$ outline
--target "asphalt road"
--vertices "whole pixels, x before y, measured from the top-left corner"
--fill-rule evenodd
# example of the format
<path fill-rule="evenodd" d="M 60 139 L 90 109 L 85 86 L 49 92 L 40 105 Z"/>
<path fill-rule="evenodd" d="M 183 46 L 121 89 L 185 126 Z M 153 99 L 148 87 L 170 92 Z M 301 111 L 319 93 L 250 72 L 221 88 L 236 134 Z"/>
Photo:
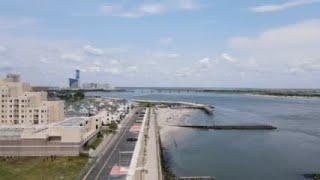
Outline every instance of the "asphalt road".
<path fill-rule="evenodd" d="M 113 166 L 116 165 L 129 166 L 132 154 L 130 153 L 123 153 L 120 160 L 120 152 L 127 152 L 134 151 L 135 142 L 127 142 L 127 137 L 137 137 L 138 134 L 131 133 L 129 130 L 135 124 L 134 120 L 139 117 L 135 113 L 130 117 L 126 118 L 123 123 L 117 134 L 115 134 L 111 140 L 106 146 L 103 151 L 100 158 L 90 172 L 85 179 L 88 180 L 96 180 L 119 179 L 123 179 L 123 177 L 114 177 L 108 176 Z M 136 110 L 141 112 L 141 109 Z"/>

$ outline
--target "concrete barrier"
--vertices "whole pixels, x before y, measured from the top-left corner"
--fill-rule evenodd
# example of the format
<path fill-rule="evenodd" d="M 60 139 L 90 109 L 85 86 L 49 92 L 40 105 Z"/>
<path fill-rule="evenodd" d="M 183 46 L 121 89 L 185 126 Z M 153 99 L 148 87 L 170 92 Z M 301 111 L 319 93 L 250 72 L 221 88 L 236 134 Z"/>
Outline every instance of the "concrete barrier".
<path fill-rule="evenodd" d="M 144 137 L 144 133 L 146 122 L 148 118 L 149 111 L 150 111 L 148 107 L 145 113 L 141 127 L 141 129 L 138 136 L 138 139 L 135 146 L 131 161 L 129 169 L 126 180 L 135 180 L 136 172 L 136 171 L 138 168 L 138 159 L 141 151 L 143 147 Z"/>

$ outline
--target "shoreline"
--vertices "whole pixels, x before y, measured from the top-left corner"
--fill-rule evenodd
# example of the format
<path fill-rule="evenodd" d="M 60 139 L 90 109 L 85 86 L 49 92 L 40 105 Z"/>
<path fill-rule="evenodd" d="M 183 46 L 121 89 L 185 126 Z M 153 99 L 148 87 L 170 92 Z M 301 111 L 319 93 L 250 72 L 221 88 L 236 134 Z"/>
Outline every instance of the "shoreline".
<path fill-rule="evenodd" d="M 172 143 L 176 144 L 176 138 L 185 138 L 186 136 L 185 131 L 181 130 L 181 128 L 177 127 L 173 127 L 169 125 L 180 123 L 182 122 L 196 110 L 192 109 L 183 109 L 161 108 L 156 108 L 155 111 L 157 118 L 157 125 L 159 129 L 160 147 L 160 155 L 163 175 L 165 179 L 176 179 L 178 176 L 171 166 L 170 165 L 170 160 L 167 156 L 165 151 L 167 150 L 167 146 Z M 175 135 L 173 139 L 172 135 L 173 131 Z"/>

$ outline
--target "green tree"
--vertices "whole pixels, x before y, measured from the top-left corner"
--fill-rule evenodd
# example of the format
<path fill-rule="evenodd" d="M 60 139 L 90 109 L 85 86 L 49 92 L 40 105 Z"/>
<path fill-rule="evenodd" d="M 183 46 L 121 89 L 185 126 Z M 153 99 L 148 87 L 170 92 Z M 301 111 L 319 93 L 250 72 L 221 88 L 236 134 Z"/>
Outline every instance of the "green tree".
<path fill-rule="evenodd" d="M 116 122 L 112 121 L 114 122 L 110 122 L 112 123 L 109 125 L 110 130 L 114 131 L 117 130 L 118 126 Z"/>
<path fill-rule="evenodd" d="M 84 99 L 85 97 L 84 93 L 80 91 L 76 91 L 78 92 L 74 93 L 73 98 L 74 101 L 78 101 Z"/>

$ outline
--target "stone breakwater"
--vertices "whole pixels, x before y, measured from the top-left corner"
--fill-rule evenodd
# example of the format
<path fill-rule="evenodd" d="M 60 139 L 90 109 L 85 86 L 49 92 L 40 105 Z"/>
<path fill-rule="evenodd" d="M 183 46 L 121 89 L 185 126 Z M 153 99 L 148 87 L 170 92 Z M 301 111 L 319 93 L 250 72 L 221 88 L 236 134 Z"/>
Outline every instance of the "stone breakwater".
<path fill-rule="evenodd" d="M 189 125 L 176 125 L 176 127 L 192 128 L 201 129 L 206 129 L 223 130 L 273 130 L 277 129 L 276 127 L 269 125 L 221 125 L 207 126 Z"/>

